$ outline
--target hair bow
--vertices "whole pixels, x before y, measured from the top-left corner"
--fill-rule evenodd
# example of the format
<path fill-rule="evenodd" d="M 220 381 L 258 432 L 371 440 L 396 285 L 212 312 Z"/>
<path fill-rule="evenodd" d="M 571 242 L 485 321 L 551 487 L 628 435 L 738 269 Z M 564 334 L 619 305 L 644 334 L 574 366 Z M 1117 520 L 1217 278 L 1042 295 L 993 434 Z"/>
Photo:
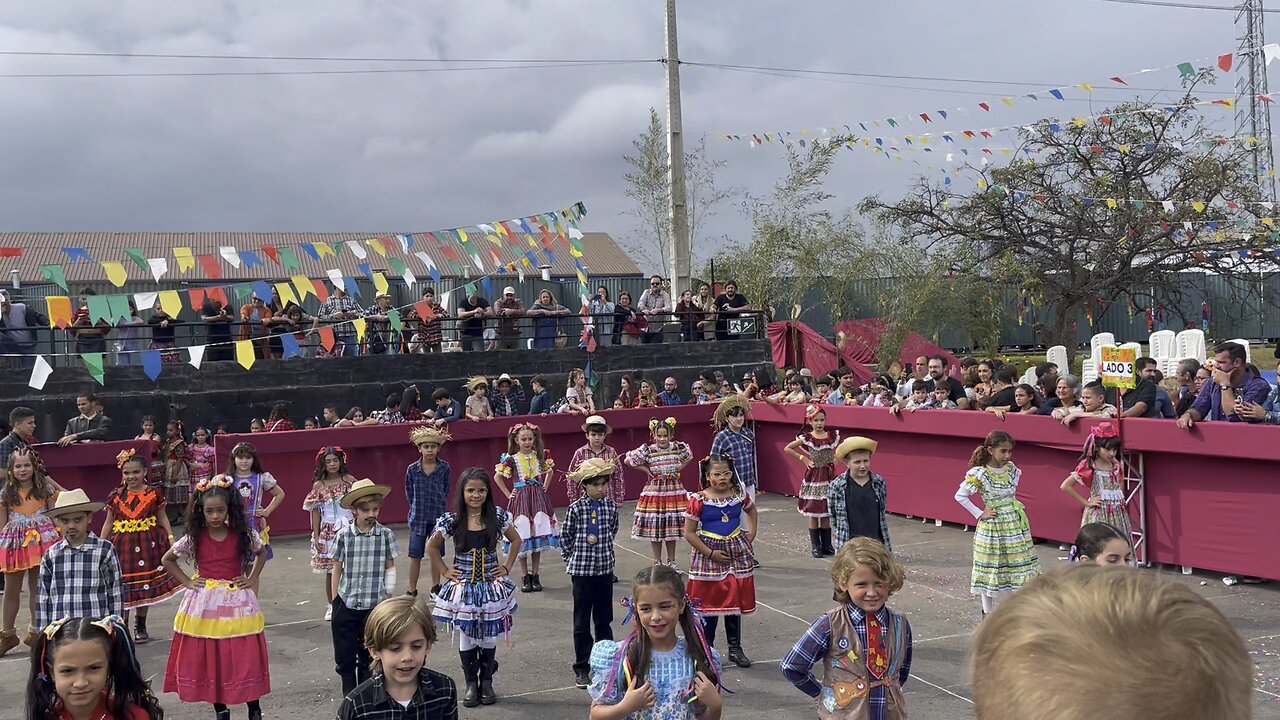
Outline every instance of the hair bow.
<path fill-rule="evenodd" d="M 509 434 L 516 434 L 524 429 L 529 429 L 533 431 L 538 431 L 538 426 L 529 422 L 524 422 L 522 423 L 518 423 L 512 426 L 509 430 Z"/>
<path fill-rule="evenodd" d="M 315 460 L 317 464 L 327 455 L 331 453 L 338 455 L 345 462 L 346 456 L 345 450 L 340 446 L 334 445 L 322 447 L 317 454 Z"/>
<path fill-rule="evenodd" d="M 221 488 L 231 488 L 232 482 L 226 475 L 218 475 L 213 477 L 198 481 L 194 488 L 196 493 L 203 493 L 216 487 Z"/>
<path fill-rule="evenodd" d="M 125 463 L 136 455 L 136 448 L 128 448 L 117 455 L 116 460 L 117 468 L 121 470 Z"/>
<path fill-rule="evenodd" d="M 677 421 L 672 417 L 668 417 L 660 421 L 656 418 L 650 418 L 648 425 L 651 433 L 655 432 L 660 427 L 666 427 L 670 430 L 674 430 Z"/>

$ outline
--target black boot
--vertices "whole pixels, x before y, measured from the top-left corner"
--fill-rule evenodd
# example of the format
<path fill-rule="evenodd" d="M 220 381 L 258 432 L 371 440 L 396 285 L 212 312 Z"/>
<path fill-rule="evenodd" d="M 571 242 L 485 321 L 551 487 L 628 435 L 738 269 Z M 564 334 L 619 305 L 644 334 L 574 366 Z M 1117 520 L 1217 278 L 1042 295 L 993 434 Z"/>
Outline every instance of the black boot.
<path fill-rule="evenodd" d="M 215 720 L 231 720 L 231 716 L 230 709 L 224 705 L 219 708 L 215 703 Z"/>
<path fill-rule="evenodd" d="M 496 648 L 481 648 L 480 653 L 480 703 L 484 705 L 491 705 L 497 702 L 497 697 L 492 684 L 493 676 L 497 669 Z"/>
<path fill-rule="evenodd" d="M 810 528 L 809 532 L 811 547 L 811 556 L 814 558 L 819 558 L 823 557 L 819 529 L 814 528 Z"/>
<path fill-rule="evenodd" d="M 533 580 L 533 575 L 527 573 L 523 575 L 522 581 L 521 592 L 529 593 L 534 591 Z"/>
<path fill-rule="evenodd" d="M 247 720 L 262 720 L 262 711 L 260 705 L 260 701 L 253 701 L 247 704 L 248 709 Z"/>
<path fill-rule="evenodd" d="M 150 637 L 147 630 L 145 617 L 137 616 L 135 619 L 135 627 L 134 638 L 136 644 L 144 644 L 150 641 Z"/>
<path fill-rule="evenodd" d="M 823 555 L 828 556 L 835 556 L 835 550 L 832 543 L 832 530 L 829 526 L 824 528 L 819 528 L 821 548 Z"/>
<path fill-rule="evenodd" d="M 729 660 L 739 667 L 746 668 L 751 666 L 751 661 L 745 654 L 741 646 L 741 615 L 730 615 L 725 617 L 725 626 L 729 649 L 728 654 Z"/>
<path fill-rule="evenodd" d="M 532 577 L 532 588 L 534 592 L 539 592 L 543 591 L 543 587 L 540 582 L 540 577 L 538 573 L 534 573 L 531 577 Z"/>
<path fill-rule="evenodd" d="M 480 701 L 479 675 L 480 667 L 480 651 L 477 647 L 469 650 L 459 651 L 460 658 L 466 684 L 462 702 L 464 707 L 476 707 Z"/>
<path fill-rule="evenodd" d="M 341 675 L 342 690 L 342 694 L 344 698 L 352 692 L 357 684 L 355 673 L 347 673 Z"/>

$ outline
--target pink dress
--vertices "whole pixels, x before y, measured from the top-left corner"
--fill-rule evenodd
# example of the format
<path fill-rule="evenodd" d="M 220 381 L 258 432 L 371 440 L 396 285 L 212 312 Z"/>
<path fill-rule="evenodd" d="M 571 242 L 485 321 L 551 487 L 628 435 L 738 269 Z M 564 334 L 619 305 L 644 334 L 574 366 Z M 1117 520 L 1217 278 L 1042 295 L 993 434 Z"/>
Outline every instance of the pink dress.
<path fill-rule="evenodd" d="M 201 480 L 206 480 L 212 477 L 214 473 L 215 455 L 214 447 L 210 445 L 197 445 L 193 443 L 187 446 L 191 464 L 189 479 L 192 487 Z"/>

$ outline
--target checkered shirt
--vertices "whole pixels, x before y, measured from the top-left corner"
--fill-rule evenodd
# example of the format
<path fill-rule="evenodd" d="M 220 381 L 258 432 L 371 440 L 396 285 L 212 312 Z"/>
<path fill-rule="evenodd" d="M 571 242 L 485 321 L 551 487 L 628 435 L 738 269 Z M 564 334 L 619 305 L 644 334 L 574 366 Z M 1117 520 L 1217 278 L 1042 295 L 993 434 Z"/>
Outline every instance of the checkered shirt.
<path fill-rule="evenodd" d="M 744 487 L 753 487 L 757 486 L 756 463 L 756 437 L 754 432 L 744 426 L 741 432 L 735 432 L 726 427 L 717 433 L 713 440 L 711 448 L 711 455 L 727 455 L 732 458 L 735 472 Z"/>
<path fill-rule="evenodd" d="M 354 522 L 340 529 L 335 538 L 332 552 L 334 561 L 343 564 L 337 593 L 350 610 L 370 610 L 387 595 L 384 586 L 387 561 L 399 556 L 395 535 L 389 528 L 377 523 L 369 533 L 361 532 Z"/>
<path fill-rule="evenodd" d="M 812 673 L 813 666 L 822 663 L 828 653 L 831 640 L 831 623 L 825 612 L 810 627 L 779 664 L 784 676 L 803 692 L 816 698 L 820 695 L 822 686 Z M 904 653 L 899 672 L 899 686 L 905 684 L 910 675 L 912 660 L 912 638 L 910 626 L 904 621 L 904 640 L 899 652 Z M 886 702 L 884 687 L 880 686 L 871 689 L 867 696 L 868 720 L 883 720 Z M 846 608 L 861 644 L 865 649 L 867 642 L 866 613 L 850 603 Z M 886 630 L 890 627 L 889 608 L 883 607 L 877 612 L 877 619 Z"/>
<path fill-rule="evenodd" d="M 567 574 L 575 576 L 593 576 L 611 574 L 615 567 L 615 551 L 613 543 L 618 531 L 619 523 L 618 505 L 609 496 L 597 501 L 585 496 L 570 504 L 560 530 L 560 540 L 562 556 L 567 564 Z M 596 543 L 588 542 L 591 535 L 596 535 Z"/>
<path fill-rule="evenodd" d="M 339 312 L 354 312 L 360 315 L 364 314 L 363 308 L 353 299 L 349 296 L 340 297 L 334 295 L 320 305 L 316 314 L 320 319 L 329 323 L 336 323 L 334 330 L 335 336 L 348 337 L 355 334 L 354 326 L 347 320 L 339 321 L 331 318 Z"/>
<path fill-rule="evenodd" d="M 44 628 L 52 621 L 64 618 L 83 617 L 98 619 L 108 615 L 123 615 L 123 592 L 120 566 L 113 545 L 90 532 L 82 544 L 74 549 L 64 540 L 60 540 L 47 550 L 40 565 L 37 612 L 37 627 Z"/>
<path fill-rule="evenodd" d="M 419 686 L 408 706 L 404 707 L 389 695 L 385 688 L 384 675 L 380 672 L 359 685 L 342 701 L 337 716 L 338 720 L 458 720 L 458 703 L 455 683 L 450 677 L 423 667 L 419 675 Z"/>
<path fill-rule="evenodd" d="M 526 396 L 525 390 L 521 387 L 514 387 L 506 395 L 496 391 L 489 395 L 489 403 L 495 417 L 508 417 L 520 415 L 520 406 L 524 403 Z"/>
<path fill-rule="evenodd" d="M 405 479 L 405 489 L 409 504 L 408 524 L 412 534 L 427 537 L 431 535 L 439 518 L 445 511 L 445 506 L 451 480 L 451 469 L 449 463 L 438 458 L 436 468 L 428 475 L 423 472 L 420 459 L 407 467 Z"/>

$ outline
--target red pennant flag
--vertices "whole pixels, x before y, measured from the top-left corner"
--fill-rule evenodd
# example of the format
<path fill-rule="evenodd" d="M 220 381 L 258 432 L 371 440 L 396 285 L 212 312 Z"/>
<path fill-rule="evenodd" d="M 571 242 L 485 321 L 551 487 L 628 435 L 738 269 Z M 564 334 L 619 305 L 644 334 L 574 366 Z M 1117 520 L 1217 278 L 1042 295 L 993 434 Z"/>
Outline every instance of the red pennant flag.
<path fill-rule="evenodd" d="M 981 102 L 977 105 L 985 111 L 990 111 L 990 107 L 988 103 L 984 102 Z"/>
<path fill-rule="evenodd" d="M 1104 125 L 1110 125 L 1112 122 L 1112 118 L 1108 115 L 1101 115 L 1099 118 L 1099 122 Z"/>
<path fill-rule="evenodd" d="M 1101 145 L 1092 145 L 1090 148 L 1091 152 L 1095 154 L 1099 154 L 1103 152 L 1103 149 Z"/>
<path fill-rule="evenodd" d="M 964 129 L 963 134 L 966 138 L 972 138 L 976 135 L 973 131 L 969 130 L 965 130 Z"/>
<path fill-rule="evenodd" d="M 278 255 L 277 248 L 273 245 L 265 244 L 261 246 L 262 252 L 278 265 L 281 265 Z"/>
<path fill-rule="evenodd" d="M 451 247 L 442 243 L 438 249 L 448 258 L 454 261 L 461 261 L 456 251 Z"/>
<path fill-rule="evenodd" d="M 1218 67 L 1224 72 L 1229 72 L 1233 63 L 1233 56 L 1230 52 L 1225 54 L 1220 55 L 1218 59 Z"/>
<path fill-rule="evenodd" d="M 1114 82 L 1123 85 L 1128 85 L 1123 78 L 1119 76 L 1114 76 L 1109 79 Z"/>
<path fill-rule="evenodd" d="M 312 279 L 312 283 L 318 299 L 322 303 L 327 302 L 329 295 L 327 289 L 322 280 L 318 279 Z"/>
<path fill-rule="evenodd" d="M 1236 201 L 1232 200 L 1228 200 L 1226 204 L 1228 209 L 1238 209 L 1239 205 Z"/>
<path fill-rule="evenodd" d="M 1037 201 L 1043 203 L 1045 202 L 1045 195 L 1038 193 L 1032 197 Z"/>
<path fill-rule="evenodd" d="M 930 123 L 931 121 L 927 113 L 920 113 L 919 116 L 923 121 L 925 123 Z"/>
<path fill-rule="evenodd" d="M 335 344 L 335 336 L 332 326 L 321 326 L 318 331 L 322 347 L 331 352 Z"/>
<path fill-rule="evenodd" d="M 986 130 L 983 130 L 979 133 L 985 138 L 986 138 L 990 139 L 992 136 L 990 132 Z"/>
<path fill-rule="evenodd" d="M 430 305 L 427 301 L 423 300 L 414 303 L 414 307 L 420 319 L 424 321 L 429 321 L 435 318 L 436 316 Z"/>
<path fill-rule="evenodd" d="M 215 258 L 211 255 L 200 255 L 198 259 L 207 276 L 213 279 L 220 279 L 222 276 L 222 272 Z"/>
<path fill-rule="evenodd" d="M 1159 224 L 1162 232 L 1165 232 L 1169 231 L 1170 227 L 1169 223 L 1162 220 Z"/>
<path fill-rule="evenodd" d="M 1270 94 L 1260 94 L 1256 96 L 1259 100 L 1266 104 L 1272 103 L 1273 99 Z"/>
<path fill-rule="evenodd" d="M 0 246 L 0 257 L 20 257 L 22 254 L 22 247 L 4 246 Z"/>
<path fill-rule="evenodd" d="M 223 307 L 229 307 L 229 301 L 222 287 L 215 286 L 206 289 L 206 295 L 211 299 L 219 300 L 222 303 Z"/>
<path fill-rule="evenodd" d="M 203 305 L 205 297 L 205 293 L 203 288 L 190 288 L 188 291 L 191 308 L 196 311 L 200 311 Z"/>

